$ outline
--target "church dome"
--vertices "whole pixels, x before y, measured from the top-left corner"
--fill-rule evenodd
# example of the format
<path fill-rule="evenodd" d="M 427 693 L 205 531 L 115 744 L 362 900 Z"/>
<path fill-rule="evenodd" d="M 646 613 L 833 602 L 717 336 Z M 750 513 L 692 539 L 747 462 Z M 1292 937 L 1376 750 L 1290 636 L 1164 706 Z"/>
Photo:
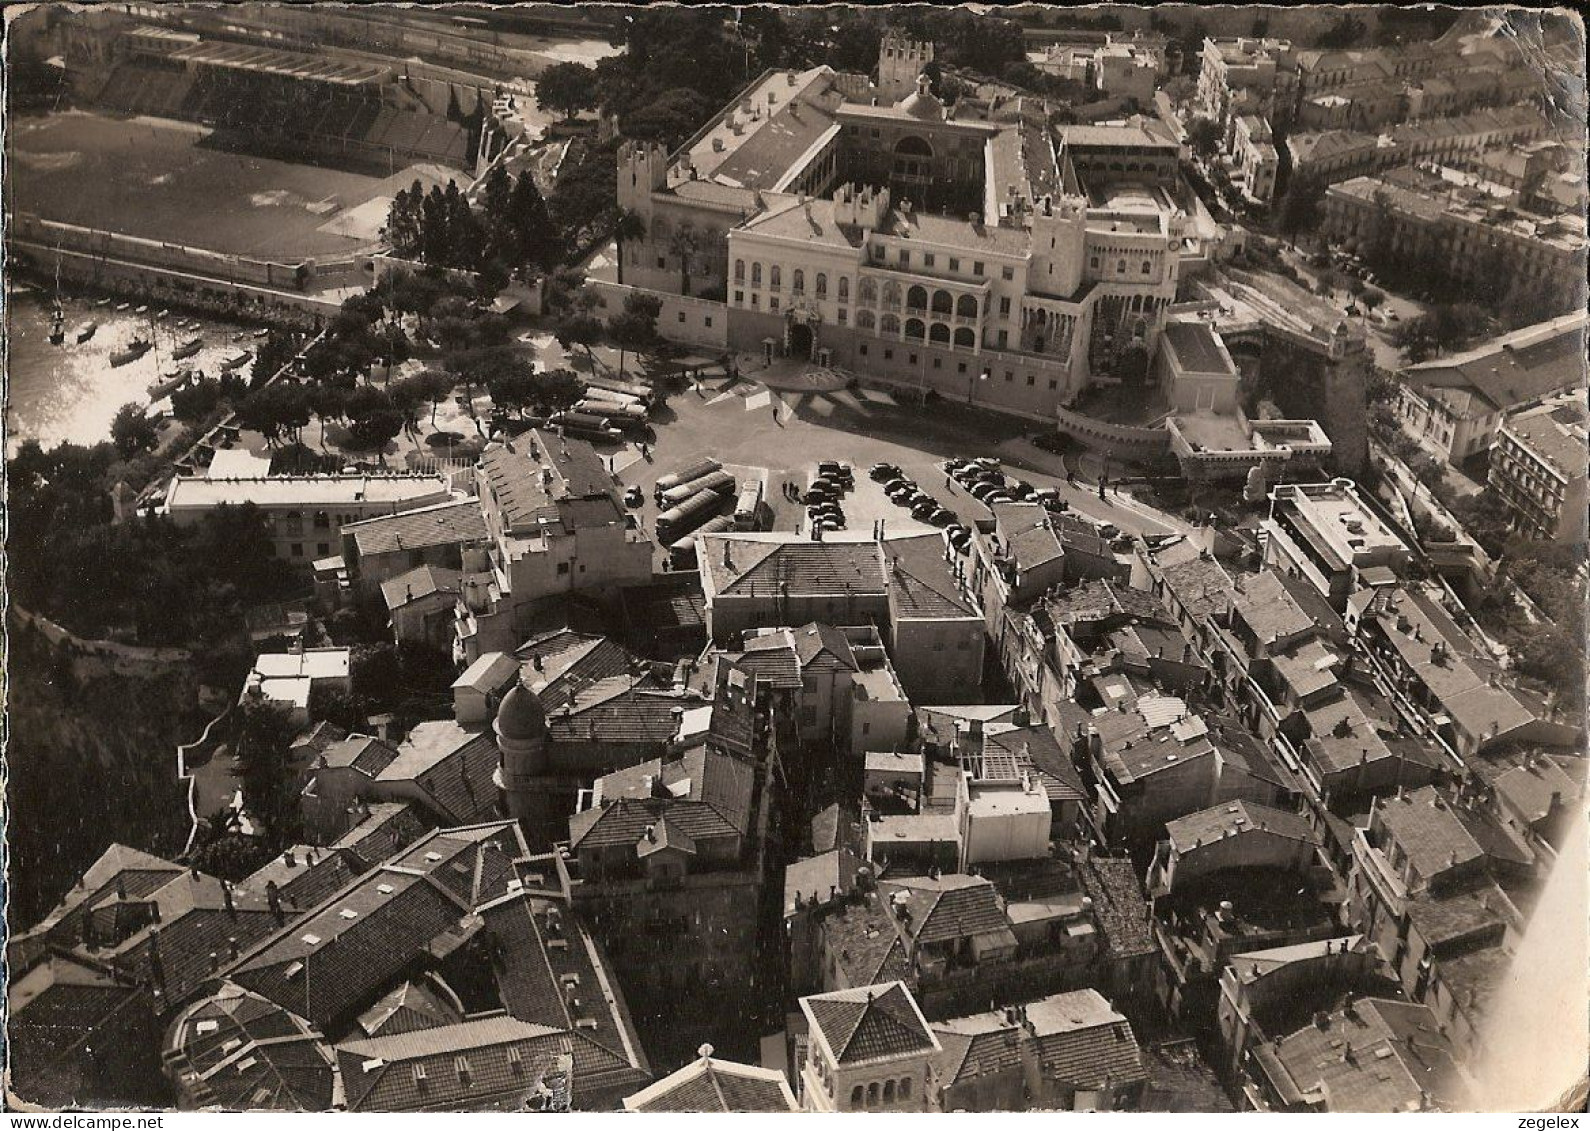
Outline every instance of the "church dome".
<path fill-rule="evenodd" d="M 945 113 L 944 104 L 930 92 L 931 79 L 924 73 L 917 78 L 917 90 L 896 104 L 895 108 L 918 120 L 931 121 L 943 121 Z"/>
<path fill-rule="evenodd" d="M 516 682 L 504 698 L 498 709 L 494 728 L 499 739 L 514 742 L 532 741 L 543 737 L 547 733 L 545 713 L 536 694 L 522 682 Z"/>

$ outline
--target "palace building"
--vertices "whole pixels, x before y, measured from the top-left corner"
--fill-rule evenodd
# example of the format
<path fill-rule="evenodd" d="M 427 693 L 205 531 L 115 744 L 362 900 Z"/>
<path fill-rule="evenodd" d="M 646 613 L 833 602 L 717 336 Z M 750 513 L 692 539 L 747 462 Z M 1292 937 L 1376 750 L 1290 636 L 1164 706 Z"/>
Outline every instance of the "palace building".
<path fill-rule="evenodd" d="M 875 95 L 884 90 L 823 66 L 804 71 L 768 71 L 671 156 L 654 143 L 628 142 L 618 156 L 618 203 L 642 218 L 646 235 L 623 243 L 625 283 L 667 294 L 722 300 L 728 347 L 764 356 L 792 356 L 840 370 L 853 367 L 878 382 L 1042 418 L 1098 378 L 1142 380 L 1144 353 L 1151 357 L 1185 262 L 1205 259 L 1218 230 L 1178 177 L 1180 145 L 1164 122 L 1140 117 L 1112 124 L 1052 127 L 1035 101 L 964 98 L 948 109 L 919 74 L 911 91 L 892 104 Z M 897 79 L 899 56 L 881 62 L 880 76 Z"/>

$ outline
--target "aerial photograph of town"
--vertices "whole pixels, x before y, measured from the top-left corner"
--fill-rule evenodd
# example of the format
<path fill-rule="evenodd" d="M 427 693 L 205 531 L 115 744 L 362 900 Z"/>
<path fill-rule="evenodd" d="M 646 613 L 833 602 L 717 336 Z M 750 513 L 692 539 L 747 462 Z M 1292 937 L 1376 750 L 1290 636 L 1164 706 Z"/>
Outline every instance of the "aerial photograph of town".
<path fill-rule="evenodd" d="M 7 1112 L 1162 1113 L 1582 1113 L 1590 1054 L 1586 744 L 1587 392 L 1586 31 L 1572 10 L 1497 6 L 197 4 L 136 0 L 4 12 L 4 1107 Z"/>

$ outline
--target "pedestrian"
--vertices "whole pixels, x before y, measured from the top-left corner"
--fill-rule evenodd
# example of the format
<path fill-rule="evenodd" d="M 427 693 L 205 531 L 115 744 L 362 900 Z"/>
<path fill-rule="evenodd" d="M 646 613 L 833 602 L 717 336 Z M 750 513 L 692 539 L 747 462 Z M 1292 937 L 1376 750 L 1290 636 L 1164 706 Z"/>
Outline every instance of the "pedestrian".
<path fill-rule="evenodd" d="M 950 474 L 946 473 L 944 485 L 946 490 L 953 495 L 952 478 Z"/>

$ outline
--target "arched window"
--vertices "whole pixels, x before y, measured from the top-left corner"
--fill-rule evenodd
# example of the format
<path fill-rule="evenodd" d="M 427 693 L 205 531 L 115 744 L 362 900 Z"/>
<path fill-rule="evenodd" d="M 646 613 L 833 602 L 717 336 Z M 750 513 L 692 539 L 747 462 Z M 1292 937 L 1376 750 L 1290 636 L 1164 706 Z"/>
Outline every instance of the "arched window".
<path fill-rule="evenodd" d="M 1117 274 L 1124 274 L 1126 270 L 1126 261 L 1123 259 L 1119 259 L 1117 266 Z M 776 274 L 777 270 L 775 267 L 775 286 L 776 284 Z"/>
<path fill-rule="evenodd" d="M 900 139 L 893 149 L 897 154 L 932 158 L 933 150 L 930 144 L 924 139 L 914 135 L 909 135 Z"/>
<path fill-rule="evenodd" d="M 858 1109 L 863 1106 L 864 1098 L 864 1091 L 863 1086 L 858 1084 L 853 1087 L 851 1095 L 851 1105 L 852 1109 Z"/>
<path fill-rule="evenodd" d="M 925 335 L 925 325 L 923 321 L 919 319 L 913 318 L 906 321 L 905 326 L 905 338 L 912 340 L 923 340 Z"/>
<path fill-rule="evenodd" d="M 867 1085 L 866 1096 L 866 1106 L 871 1107 L 877 1107 L 879 1100 L 879 1086 L 876 1081 Z"/>
<path fill-rule="evenodd" d="M 932 300 L 932 309 L 934 313 L 949 314 L 953 308 L 953 300 L 951 294 L 944 290 L 939 290 L 934 293 Z"/>
<path fill-rule="evenodd" d="M 976 341 L 975 331 L 968 327 L 962 327 L 955 330 L 954 337 L 954 342 L 955 346 L 968 348 L 975 347 Z"/>
<path fill-rule="evenodd" d="M 885 1104 L 892 1104 L 895 1099 L 896 1082 L 892 1079 L 885 1082 L 883 1089 L 883 1094 L 882 1099 Z"/>
<path fill-rule="evenodd" d="M 800 294 L 804 292 L 804 283 L 805 279 L 803 270 L 798 268 L 792 272 L 792 292 L 796 294 Z"/>
<path fill-rule="evenodd" d="M 892 280 L 887 280 L 884 285 L 882 291 L 882 298 L 884 303 L 895 308 L 900 302 L 901 294 L 899 284 Z"/>
<path fill-rule="evenodd" d="M 880 320 L 879 329 L 881 334 L 890 335 L 897 335 L 900 330 L 900 321 L 896 315 L 885 313 Z"/>
<path fill-rule="evenodd" d="M 902 1100 L 908 1100 L 911 1096 L 911 1084 L 912 1082 L 910 1077 L 906 1077 L 901 1079 L 899 1086 L 899 1095 Z"/>
<path fill-rule="evenodd" d="M 876 325 L 876 320 L 874 315 L 870 310 L 860 309 L 856 315 L 856 325 L 858 329 L 867 330 L 873 329 Z"/>
<path fill-rule="evenodd" d="M 827 279 L 826 275 L 822 273 L 818 273 L 815 278 L 815 289 L 816 297 L 820 299 L 827 297 Z"/>
<path fill-rule="evenodd" d="M 781 285 L 781 268 L 777 264 L 770 267 L 770 289 L 778 289 Z"/>
<path fill-rule="evenodd" d="M 956 308 L 956 314 L 961 317 L 976 318 L 978 313 L 978 304 L 975 296 L 964 294 L 957 299 Z"/>
<path fill-rule="evenodd" d="M 863 277 L 859 283 L 858 292 L 860 302 L 871 305 L 877 302 L 877 289 L 875 281 L 869 277 Z M 846 280 L 841 278 L 841 286 L 840 297 L 844 297 Z"/>
<path fill-rule="evenodd" d="M 910 310 L 926 310 L 928 301 L 927 293 L 924 287 L 918 286 L 912 286 L 906 293 L 906 307 Z"/>
<path fill-rule="evenodd" d="M 932 342 L 942 344 L 949 344 L 951 337 L 950 327 L 942 323 L 933 323 L 929 332 L 929 337 Z"/>
<path fill-rule="evenodd" d="M 762 265 L 759 263 L 752 263 L 752 275 L 751 280 L 753 286 L 760 286 L 762 282 Z"/>
<path fill-rule="evenodd" d="M 743 260 L 736 260 L 734 270 L 734 281 L 738 283 L 743 283 L 745 278 L 745 264 Z"/>
<path fill-rule="evenodd" d="M 1152 264 L 1150 260 L 1145 260 L 1142 265 L 1141 273 L 1146 276 L 1152 273 Z"/>

